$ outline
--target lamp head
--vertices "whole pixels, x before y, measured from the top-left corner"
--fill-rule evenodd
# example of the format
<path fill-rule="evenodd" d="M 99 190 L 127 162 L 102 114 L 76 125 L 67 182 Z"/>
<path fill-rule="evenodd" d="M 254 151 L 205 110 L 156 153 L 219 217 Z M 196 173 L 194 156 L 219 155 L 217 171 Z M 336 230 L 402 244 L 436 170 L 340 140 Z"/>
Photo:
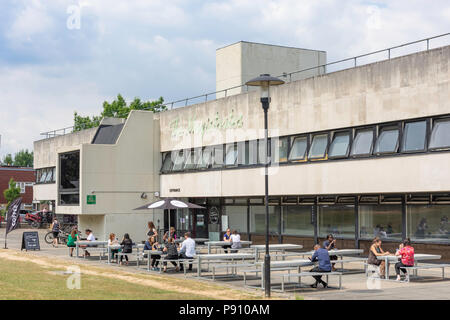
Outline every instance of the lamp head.
<path fill-rule="evenodd" d="M 248 86 L 259 86 L 260 90 L 261 98 L 270 98 L 270 93 L 269 89 L 271 86 L 275 86 L 280 85 L 285 83 L 284 81 L 275 77 L 270 76 L 270 74 L 261 74 L 260 76 L 252 79 L 246 82 L 247 87 Z"/>

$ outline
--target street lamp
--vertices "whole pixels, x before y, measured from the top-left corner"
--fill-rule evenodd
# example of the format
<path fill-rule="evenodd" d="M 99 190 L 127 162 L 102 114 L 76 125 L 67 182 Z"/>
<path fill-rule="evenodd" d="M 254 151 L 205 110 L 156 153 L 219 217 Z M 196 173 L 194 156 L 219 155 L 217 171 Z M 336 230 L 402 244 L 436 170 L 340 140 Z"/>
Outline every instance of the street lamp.
<path fill-rule="evenodd" d="M 258 77 L 250 80 L 245 84 L 248 86 L 256 86 L 260 87 L 260 99 L 264 113 L 265 144 L 265 200 L 266 222 L 265 246 L 264 269 L 264 276 L 265 296 L 270 298 L 270 265 L 269 242 L 269 223 L 268 190 L 268 168 L 269 164 L 268 145 L 268 111 L 270 103 L 270 87 L 284 84 L 284 81 L 274 77 L 272 77 L 268 74 L 262 74 Z"/>

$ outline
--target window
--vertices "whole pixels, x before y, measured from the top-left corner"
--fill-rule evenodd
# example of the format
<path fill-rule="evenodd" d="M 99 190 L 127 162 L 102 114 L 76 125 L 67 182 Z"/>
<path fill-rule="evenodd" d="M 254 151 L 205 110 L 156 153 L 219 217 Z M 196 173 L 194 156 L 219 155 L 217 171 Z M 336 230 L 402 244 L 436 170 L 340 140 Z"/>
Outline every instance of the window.
<path fill-rule="evenodd" d="M 385 127 L 380 129 L 380 131 L 375 147 L 375 153 L 392 153 L 397 152 L 398 146 L 399 130 L 397 126 L 391 126 L 389 127 Z"/>
<path fill-rule="evenodd" d="M 325 237 L 330 233 L 336 236 L 344 238 L 355 238 L 355 213 L 353 205 L 337 206 L 333 206 L 323 205 L 319 207 L 319 214 L 318 218 L 319 236 L 321 237 Z"/>
<path fill-rule="evenodd" d="M 54 181 L 54 173 L 55 169 L 53 168 L 48 168 L 47 171 L 47 175 L 45 181 L 45 183 L 49 183 Z"/>
<path fill-rule="evenodd" d="M 223 166 L 224 162 L 224 152 L 223 145 L 213 146 L 213 162 L 212 167 L 215 168 L 219 168 Z"/>
<path fill-rule="evenodd" d="M 450 148 L 450 119 L 443 119 L 441 120 L 435 120 L 434 124 L 430 139 L 429 147 L 433 149 L 444 148 Z"/>
<path fill-rule="evenodd" d="M 353 156 L 360 156 L 367 155 L 371 154 L 372 150 L 373 140 L 373 129 L 361 129 L 356 131 L 355 137 L 353 142 L 351 154 Z"/>
<path fill-rule="evenodd" d="M 295 161 L 296 160 L 306 160 L 307 141 L 307 137 L 305 136 L 294 137 L 291 144 L 291 148 L 289 156 L 289 160 Z"/>
<path fill-rule="evenodd" d="M 172 171 L 180 171 L 183 169 L 185 160 L 185 153 L 181 150 L 177 151 L 172 151 L 172 158 L 173 164 Z"/>
<path fill-rule="evenodd" d="M 237 230 L 238 232 L 242 232 L 247 233 L 247 206 L 225 206 L 225 213 L 228 217 L 228 227 L 232 230 Z"/>
<path fill-rule="evenodd" d="M 272 155 L 273 161 L 274 163 L 285 162 L 287 161 L 288 151 L 288 141 L 289 141 L 287 137 L 282 137 L 284 138 L 271 138 L 272 146 L 272 150 L 274 150 L 274 152 Z"/>
<path fill-rule="evenodd" d="M 163 159 L 162 172 L 170 172 L 172 168 L 173 164 L 171 154 L 171 152 L 166 152 L 168 153 L 163 154 Z"/>
<path fill-rule="evenodd" d="M 338 132 L 334 134 L 333 140 L 330 146 L 329 155 L 330 158 L 346 157 L 348 156 L 350 141 L 350 132 Z"/>
<path fill-rule="evenodd" d="M 213 147 L 209 146 L 205 147 L 204 147 L 197 163 L 197 169 L 205 169 L 210 167 L 212 163 L 213 154 L 214 150 Z"/>
<path fill-rule="evenodd" d="M 26 192 L 25 183 L 26 182 L 17 182 L 16 185 L 18 187 L 20 187 L 20 193 L 23 194 Z"/>
<path fill-rule="evenodd" d="M 311 147 L 309 153 L 309 158 L 312 159 L 316 159 L 325 158 L 326 156 L 326 150 L 328 143 L 328 134 L 321 134 L 317 135 L 313 135 Z"/>
<path fill-rule="evenodd" d="M 80 151 L 75 151 L 77 152 L 72 152 L 61 154 L 59 159 L 60 167 L 59 191 L 60 195 L 60 205 L 78 205 L 79 203 L 80 172 Z"/>
<path fill-rule="evenodd" d="M 245 144 L 245 164 L 248 165 L 254 165 L 258 163 L 258 140 L 250 140 L 252 141 L 247 141 Z"/>
<path fill-rule="evenodd" d="M 186 161 L 185 163 L 184 170 L 191 170 L 196 168 L 198 163 L 200 162 L 201 156 L 201 151 L 203 151 L 199 148 L 197 148 L 193 150 L 189 150 L 186 157 Z"/>
<path fill-rule="evenodd" d="M 360 234 L 360 238 L 372 239 L 376 236 L 386 239 L 401 239 L 402 235 L 402 209 L 401 205 L 360 205 L 359 210 Z"/>
<path fill-rule="evenodd" d="M 265 210 L 265 206 L 250 206 L 251 217 L 251 221 L 250 225 L 251 229 L 250 231 L 254 233 L 258 233 L 265 234 L 265 223 L 266 219 Z M 269 233 L 277 233 L 278 227 L 278 216 L 280 207 L 276 206 L 269 206 Z"/>
<path fill-rule="evenodd" d="M 50 167 L 52 168 L 48 168 L 36 169 L 36 183 L 52 183 L 56 182 L 56 168 L 54 167 Z"/>
<path fill-rule="evenodd" d="M 290 235 L 313 236 L 314 234 L 314 228 L 311 222 L 312 206 L 282 206 L 282 234 Z"/>
<path fill-rule="evenodd" d="M 236 165 L 237 159 L 237 148 L 236 144 L 232 143 L 232 144 L 227 145 L 226 152 L 225 165 L 228 166 L 232 166 Z"/>
<path fill-rule="evenodd" d="M 413 240 L 432 241 L 441 241 L 450 242 L 450 225 L 448 219 L 450 211 L 450 205 L 407 205 L 407 236 Z"/>
<path fill-rule="evenodd" d="M 426 131 L 427 125 L 425 120 L 421 121 L 405 123 L 402 145 L 402 151 L 410 152 L 415 151 L 421 151 L 425 150 L 426 135 Z"/>
<path fill-rule="evenodd" d="M 47 175 L 47 170 L 45 169 L 41 169 L 41 171 L 39 183 L 45 183 Z"/>

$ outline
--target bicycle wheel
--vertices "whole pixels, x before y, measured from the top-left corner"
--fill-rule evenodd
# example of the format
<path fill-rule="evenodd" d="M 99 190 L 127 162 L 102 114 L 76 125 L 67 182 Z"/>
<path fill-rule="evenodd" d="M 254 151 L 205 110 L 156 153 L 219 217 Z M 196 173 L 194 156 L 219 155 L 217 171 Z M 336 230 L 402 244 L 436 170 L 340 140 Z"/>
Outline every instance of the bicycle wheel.
<path fill-rule="evenodd" d="M 49 232 L 45 235 L 45 239 L 44 237 L 46 243 L 48 244 L 52 244 L 54 239 L 53 232 Z"/>

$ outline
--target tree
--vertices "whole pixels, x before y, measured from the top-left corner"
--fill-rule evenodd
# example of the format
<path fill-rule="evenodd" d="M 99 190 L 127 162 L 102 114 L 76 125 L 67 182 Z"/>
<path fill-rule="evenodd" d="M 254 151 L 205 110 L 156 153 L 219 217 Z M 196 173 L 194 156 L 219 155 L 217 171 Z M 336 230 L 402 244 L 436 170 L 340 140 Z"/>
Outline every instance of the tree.
<path fill-rule="evenodd" d="M 20 187 L 17 187 L 15 182 L 12 177 L 9 182 L 9 188 L 4 190 L 3 194 L 4 194 L 5 199 L 8 201 L 7 208 L 9 208 L 10 203 L 16 199 L 20 197 L 20 191 L 21 191 Z"/>
<path fill-rule="evenodd" d="M 167 107 L 163 104 L 164 100 L 161 96 L 158 100 L 142 102 L 139 98 L 135 98 L 128 106 L 121 94 L 118 94 L 117 99 L 110 103 L 106 101 L 103 104 L 103 110 L 100 116 L 91 116 L 93 117 L 85 116 L 86 117 L 81 116 L 76 112 L 74 112 L 74 131 L 79 131 L 81 130 L 99 126 L 101 119 L 105 117 L 127 118 L 129 114 L 132 110 L 146 110 L 154 112 L 159 112 L 167 109 Z"/>
<path fill-rule="evenodd" d="M 26 150 L 21 150 L 15 154 L 13 164 L 14 166 L 27 167 L 33 167 L 33 152 L 29 152 L 26 148 Z"/>
<path fill-rule="evenodd" d="M 13 158 L 11 154 L 6 154 L 8 155 L 5 155 L 2 161 L 2 165 L 6 165 L 9 166 L 13 165 Z"/>

